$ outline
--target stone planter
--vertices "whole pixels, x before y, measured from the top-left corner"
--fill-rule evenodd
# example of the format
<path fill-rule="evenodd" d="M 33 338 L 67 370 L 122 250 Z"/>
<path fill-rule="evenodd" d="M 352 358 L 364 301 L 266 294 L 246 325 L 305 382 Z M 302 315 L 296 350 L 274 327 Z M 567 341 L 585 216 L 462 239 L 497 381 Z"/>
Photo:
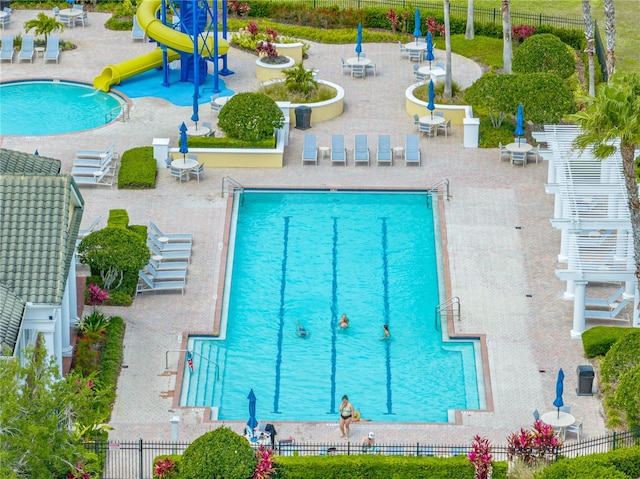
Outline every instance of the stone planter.
<path fill-rule="evenodd" d="M 262 61 L 263 57 L 259 57 L 256 61 L 256 76 L 259 81 L 264 82 L 276 79 L 284 79 L 285 77 L 282 71 L 283 70 L 293 67 L 295 63 L 294 59 L 289 57 L 287 63 L 277 64 L 269 64 Z"/>
<path fill-rule="evenodd" d="M 292 43 L 275 43 L 271 44 L 277 49 L 278 54 L 286 56 L 294 59 L 295 63 L 301 63 L 303 60 L 303 43 L 299 42 Z"/>
<path fill-rule="evenodd" d="M 310 121 L 313 123 L 325 121 L 333 119 L 341 115 L 344 109 L 344 89 L 340 86 L 325 80 L 317 80 L 319 84 L 323 84 L 333 88 L 336 90 L 336 96 L 330 100 L 314 103 L 306 103 L 302 104 L 294 103 L 290 103 L 287 105 L 289 109 L 289 116 L 291 123 L 295 123 L 295 115 L 294 117 L 295 108 L 301 105 L 310 107 L 312 111 Z M 274 80 L 273 83 L 277 82 L 283 80 Z M 282 107 L 284 112 L 284 107 Z"/>

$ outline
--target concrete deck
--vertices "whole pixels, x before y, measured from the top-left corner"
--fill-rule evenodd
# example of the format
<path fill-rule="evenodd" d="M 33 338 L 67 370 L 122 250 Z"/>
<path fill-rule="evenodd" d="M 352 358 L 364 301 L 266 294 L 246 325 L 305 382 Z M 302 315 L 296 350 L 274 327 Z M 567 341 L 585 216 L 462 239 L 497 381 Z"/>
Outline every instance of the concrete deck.
<path fill-rule="evenodd" d="M 454 326 L 458 332 L 486 334 L 494 410 L 489 412 L 463 411 L 461 425 L 356 423 L 352 427 L 351 440 L 359 442 L 370 429 L 375 431 L 378 442 L 468 443 L 476 433 L 503 445 L 508 434 L 533 423 L 532 410 L 552 410 L 557 372 L 561 366 L 566 374 L 564 400 L 576 417 L 584 417 L 585 437 L 595 437 L 605 433 L 599 398 L 576 395 L 576 366 L 586 363 L 580 341 L 570 339 L 573 303 L 562 300 L 565 285 L 554 276 L 561 238 L 548 221 L 553 212 L 553 198 L 544 193 L 547 163 L 529 164 L 525 169 L 498 162 L 498 150 L 464 149 L 461 130 L 458 126 L 447 139 L 421 137 L 422 167 L 405 167 L 402 160 L 390 167 L 332 167 L 326 159 L 317 166 L 300 166 L 303 132 L 292 129 L 283 169 L 207 169 L 200 182 L 179 183 L 165 170 L 159 170 L 157 188 L 151 191 L 123 191 L 101 187 L 82 187 L 86 205 L 83 228 L 100 215 L 104 227 L 110 208 L 127 208 L 132 224 L 147 224 L 150 220 L 170 232 L 192 232 L 196 241 L 185 294 L 146 294 L 138 297 L 131 308 L 104 308 L 109 313 L 126 319 L 125 364 L 118 385 L 118 395 L 111 419 L 111 437 L 122 440 L 170 440 L 170 417 L 180 415 L 180 440 L 191 440 L 219 424 L 203 422 L 201 409 L 172 409 L 178 354 L 170 355 L 170 372 L 165 371 L 165 351 L 179 349 L 182 331 L 208 331 L 212 328 L 226 201 L 221 198 L 221 177 L 229 175 L 244 185 L 267 186 L 398 187 L 428 187 L 445 178 L 450 180 L 452 199 L 444 204 L 452 295 L 461 298 L 463 319 Z M 397 44 L 365 44 L 362 49 L 377 65 L 377 76 L 356 80 L 342 73 L 339 58 L 354 56 L 353 45 L 312 45 L 306 66 L 318 69 L 320 78 L 341 84 L 345 91 L 345 113 L 337 120 L 311 125 L 320 146 L 329 146 L 331 133 L 344 133 L 349 149 L 355 133 L 368 133 L 371 142 L 378 134 L 391 134 L 393 146 L 403 145 L 405 135 L 416 130 L 405 110 L 404 90 L 413 82 L 412 64 L 399 54 Z M 0 146 L 62 159 L 62 171 L 69 173 L 76 148 L 103 148 L 115 139 L 118 153 L 137 146 L 150 145 L 154 137 L 168 137 L 177 146 L 179 124 L 192 116 L 190 107 L 177 107 L 158 98 L 134 99 L 130 119 L 87 132 L 52 136 L 0 137 Z M 103 27 L 107 14 L 89 13 L 89 26 L 65 30 L 60 38 L 74 42 L 78 49 L 61 53 L 60 63 L 2 63 L 1 80 L 44 77 L 67 78 L 89 82 L 107 65 L 149 51 L 154 45 L 132 41 L 129 32 L 112 32 Z M 338 442 L 337 417 L 330 423 L 275 422 L 280 438 L 294 436 L 297 441 Z M 228 64 L 237 74 L 225 78 L 229 88 L 240 92 L 252 90 L 257 86 L 252 55 L 231 49 Z M 468 60 L 454 55 L 452 76 L 464 87 L 480 75 L 480 67 Z M 5 33 L 23 34 L 22 24 L 38 12 L 16 10 Z M 218 118 L 202 106 L 200 121 Z M 232 421 L 229 425 L 240 433 L 244 423 Z M 436 50 L 437 61 L 442 61 L 443 51 Z"/>

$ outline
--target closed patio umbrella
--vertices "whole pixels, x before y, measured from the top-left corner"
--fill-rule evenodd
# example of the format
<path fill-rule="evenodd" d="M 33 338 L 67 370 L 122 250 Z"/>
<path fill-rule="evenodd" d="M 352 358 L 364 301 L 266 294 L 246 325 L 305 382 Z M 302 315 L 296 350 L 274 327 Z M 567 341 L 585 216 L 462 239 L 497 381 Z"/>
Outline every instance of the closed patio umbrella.
<path fill-rule="evenodd" d="M 362 51 L 362 44 L 361 46 L 362 40 L 362 25 L 358 23 L 357 32 L 357 41 L 355 49 L 355 51 L 357 54 L 358 61 L 359 60 L 359 56 Z"/>
<path fill-rule="evenodd" d="M 188 145 L 187 136 L 186 131 L 187 133 L 187 128 L 184 122 L 183 121 L 180 127 L 180 147 L 179 152 L 183 154 L 183 162 L 186 162 L 186 155 L 188 152 Z"/>
<path fill-rule="evenodd" d="M 430 80 L 429 85 L 428 100 L 429 100 L 426 108 L 431 111 L 431 118 L 433 118 L 433 111 L 435 110 L 435 106 L 434 102 L 435 98 L 435 90 L 433 80 Z"/>
<path fill-rule="evenodd" d="M 258 426 L 258 422 L 256 418 L 256 397 L 252 389 L 251 389 L 249 394 L 247 398 L 249 399 L 249 420 L 247 421 L 247 425 L 251 430 L 253 434 L 254 429 Z"/>
<path fill-rule="evenodd" d="M 195 127 L 197 131 L 197 122 L 199 121 L 198 110 L 198 100 L 197 95 L 194 95 L 193 100 L 193 113 L 191 117 L 191 120 L 195 122 Z"/>
<path fill-rule="evenodd" d="M 556 385 L 556 397 L 553 403 L 554 406 L 557 407 L 558 417 L 559 417 L 560 408 L 564 405 L 562 396 L 563 394 L 563 386 L 564 374 L 562 368 L 559 369 Z"/>
<path fill-rule="evenodd" d="M 428 32 L 426 36 L 426 60 L 429 61 L 429 67 L 431 70 L 431 62 L 435 59 L 433 51 L 433 45 L 432 36 L 431 32 Z"/>
<path fill-rule="evenodd" d="M 523 106 L 521 103 L 518 105 L 518 109 L 516 117 L 516 124 L 515 135 L 518 136 L 518 142 L 520 145 L 520 141 L 521 137 L 525 134 L 524 127 L 524 121 Z"/>
<path fill-rule="evenodd" d="M 419 8 L 416 8 L 415 15 L 415 25 L 413 34 L 416 39 L 416 43 L 418 40 L 418 38 L 422 36 L 421 28 L 421 24 L 420 13 Z"/>

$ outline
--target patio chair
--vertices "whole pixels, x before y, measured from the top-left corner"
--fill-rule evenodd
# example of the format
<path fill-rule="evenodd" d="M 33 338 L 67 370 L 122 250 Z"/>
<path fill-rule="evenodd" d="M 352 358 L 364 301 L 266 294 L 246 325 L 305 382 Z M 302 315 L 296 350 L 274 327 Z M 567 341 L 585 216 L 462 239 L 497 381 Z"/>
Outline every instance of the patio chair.
<path fill-rule="evenodd" d="M 377 165 L 383 164 L 387 164 L 390 166 L 392 166 L 393 159 L 391 145 L 391 139 L 390 135 L 378 135 L 377 161 Z"/>
<path fill-rule="evenodd" d="M 578 443 L 580 440 L 580 435 L 582 434 L 582 430 L 583 418 L 580 418 L 570 425 L 565 428 L 565 436 L 567 432 L 568 433 L 571 433 L 576 435 Z"/>
<path fill-rule="evenodd" d="M 343 164 L 345 167 L 347 164 L 346 149 L 344 146 L 344 136 L 342 135 L 332 134 L 331 151 L 331 164 Z"/>
<path fill-rule="evenodd" d="M 445 137 L 448 137 L 448 131 L 450 130 L 451 126 L 451 119 L 447 120 L 446 119 L 445 123 L 437 125 L 437 128 L 436 135 L 438 131 L 444 131 L 445 133 Z"/>
<path fill-rule="evenodd" d="M 152 257 L 149 259 L 149 263 L 153 266 L 156 271 L 184 270 L 186 270 L 188 266 L 188 262 L 170 261 L 166 262 L 158 261 Z"/>
<path fill-rule="evenodd" d="M 538 410 L 536 409 L 534 409 L 533 414 L 532 412 L 535 421 L 541 420 L 540 419 L 540 415 Z"/>
<path fill-rule="evenodd" d="M 190 176 L 194 176 L 196 177 L 198 182 L 199 182 L 200 175 L 203 174 L 204 170 L 204 165 L 203 163 L 199 163 L 196 167 L 190 169 L 188 172 Z"/>
<path fill-rule="evenodd" d="M 140 26 L 137 20 L 137 16 L 135 13 L 133 16 L 133 25 L 132 29 L 131 36 L 134 41 L 138 40 L 143 41 L 146 39 L 146 34 L 142 28 Z"/>
<path fill-rule="evenodd" d="M 144 269 L 145 269 L 147 274 L 155 281 L 164 281 L 177 280 L 186 281 L 186 277 L 187 273 L 186 269 L 184 270 L 167 270 L 159 271 L 154 268 L 152 264 L 147 264 Z"/>
<path fill-rule="evenodd" d="M 25 60 L 29 60 L 30 63 L 33 63 L 34 51 L 34 37 L 31 35 L 24 35 L 22 38 L 22 44 L 21 49 L 18 56 L 18 62 Z"/>
<path fill-rule="evenodd" d="M 417 130 L 419 131 L 420 118 L 418 114 L 414 114 L 413 116 L 414 124 Z"/>
<path fill-rule="evenodd" d="M 7 14 L 0 17 L 0 25 L 4 31 L 5 25 L 9 25 L 11 16 L 10 13 L 11 12 L 6 12 L 7 9 L 5 9 L 5 13 L 7 13 Z"/>
<path fill-rule="evenodd" d="M 376 68 L 376 64 L 373 62 L 365 66 L 365 74 L 368 72 L 373 72 L 373 76 L 375 77 L 377 72 Z"/>
<path fill-rule="evenodd" d="M 540 154 L 539 150 L 539 146 L 535 146 L 532 150 L 526 153 L 527 161 L 530 159 L 535 159 L 537 165 L 541 157 Z"/>
<path fill-rule="evenodd" d="M 50 35 L 47 40 L 46 49 L 44 53 L 44 62 L 50 61 L 54 61 L 58 64 L 60 52 L 59 40 L 59 36 L 55 35 Z"/>
<path fill-rule="evenodd" d="M 430 124 L 424 123 L 419 123 L 418 128 L 420 133 L 426 133 L 429 137 L 433 136 L 433 135 L 436 130 L 435 126 Z"/>
<path fill-rule="evenodd" d="M 345 62 L 344 58 L 340 57 L 342 68 L 343 73 L 347 72 L 345 73 L 351 74 L 352 67 L 348 64 Z"/>
<path fill-rule="evenodd" d="M 364 79 L 366 76 L 366 70 L 364 65 L 352 65 L 351 70 L 351 76 L 354 78 L 360 78 Z"/>
<path fill-rule="evenodd" d="M 407 55 L 409 51 L 403 44 L 402 41 L 399 40 L 398 42 L 400 50 L 400 53 L 402 54 L 406 53 Z"/>
<path fill-rule="evenodd" d="M 79 185 L 87 185 L 108 186 L 112 187 L 113 183 L 113 175 L 108 175 L 106 171 L 102 171 L 90 176 L 80 176 L 72 175 L 76 184 Z"/>
<path fill-rule="evenodd" d="M 114 155 L 115 141 L 108 146 L 108 147 L 103 150 L 94 150 L 84 149 L 76 150 L 76 155 L 75 153 L 76 158 L 81 158 L 100 159 L 110 155 Z"/>
<path fill-rule="evenodd" d="M 444 70 L 446 69 L 446 65 L 444 63 L 440 62 L 436 62 L 435 65 L 436 68 L 439 68 Z"/>
<path fill-rule="evenodd" d="M 563 406 L 562 406 L 559 408 L 560 412 L 571 413 L 571 406 L 565 406 L 567 405 Z"/>
<path fill-rule="evenodd" d="M 12 64 L 14 53 L 14 35 L 2 35 L 2 45 L 0 51 L 0 61 L 9 60 Z"/>
<path fill-rule="evenodd" d="M 68 14 L 58 12 L 58 21 L 64 25 L 68 27 L 72 27 L 75 26 L 75 19 L 68 15 Z"/>
<path fill-rule="evenodd" d="M 83 27 L 83 29 L 87 23 L 88 25 L 88 17 L 87 13 L 84 9 L 83 5 L 74 4 L 73 9 L 79 11 L 83 12 L 82 13 L 82 14 L 76 16 L 74 20 L 75 20 L 75 24 L 81 23 Z"/>
<path fill-rule="evenodd" d="M 409 49 L 409 59 L 410 61 L 414 61 L 421 62 L 423 54 L 422 50 L 415 50 L 411 49 L 410 51 Z"/>
<path fill-rule="evenodd" d="M 185 261 L 190 262 L 191 252 L 187 250 L 179 251 L 162 251 L 156 247 L 154 243 L 148 240 L 147 241 L 147 245 L 153 255 L 157 256 L 162 257 L 162 262 L 181 261 Z"/>
<path fill-rule="evenodd" d="M 184 291 L 185 281 L 162 281 L 156 282 L 147 276 L 144 272 L 140 271 L 139 274 L 139 280 L 136 289 L 135 296 L 139 293 L 153 291 L 171 291 L 180 290 L 182 295 L 184 295 Z"/>
<path fill-rule="evenodd" d="M 414 63 L 413 68 L 413 72 L 414 76 L 417 81 L 425 81 L 429 79 L 429 75 L 419 72 L 420 65 Z"/>
<path fill-rule="evenodd" d="M 186 242 L 169 242 L 167 237 L 158 237 L 154 234 L 148 231 L 147 239 L 147 243 L 151 242 L 161 253 L 161 256 L 164 252 L 181 251 L 191 251 L 192 247 L 192 243 Z"/>
<path fill-rule="evenodd" d="M 181 182 L 182 182 L 183 178 L 186 182 L 187 178 L 188 170 L 183 169 L 174 167 L 175 166 L 170 166 L 170 176 L 174 177 Z"/>
<path fill-rule="evenodd" d="M 202 126 L 205 128 L 207 128 L 210 130 L 208 134 L 205 136 L 209 136 L 211 137 L 215 136 L 215 132 L 213 128 L 213 126 L 211 122 L 202 122 Z"/>
<path fill-rule="evenodd" d="M 304 166 L 305 162 L 311 162 L 317 165 L 318 161 L 318 150 L 316 144 L 316 135 L 311 133 L 304 133 L 304 140 L 302 156 L 302 163 Z"/>
<path fill-rule="evenodd" d="M 370 152 L 368 146 L 368 139 L 366 134 L 362 134 L 358 135 L 355 135 L 354 156 L 354 166 L 357 166 L 359 163 L 369 165 L 370 157 Z"/>
<path fill-rule="evenodd" d="M 54 17 L 58 22 L 59 20 L 60 13 L 60 9 L 58 6 L 56 6 L 52 9 Z"/>
<path fill-rule="evenodd" d="M 419 135 L 412 134 L 406 136 L 405 152 L 405 166 L 408 166 L 410 164 L 417 164 L 419 167 L 421 164 L 421 156 L 419 146 Z"/>
<path fill-rule="evenodd" d="M 500 141 L 499 146 L 500 151 L 499 160 L 500 162 L 505 159 L 510 161 L 511 157 L 510 152 L 505 148 L 501 142 Z"/>
<path fill-rule="evenodd" d="M 520 163 L 524 168 L 526 165 L 526 153 L 522 152 L 511 152 L 511 163 L 512 167 L 515 164 Z"/>

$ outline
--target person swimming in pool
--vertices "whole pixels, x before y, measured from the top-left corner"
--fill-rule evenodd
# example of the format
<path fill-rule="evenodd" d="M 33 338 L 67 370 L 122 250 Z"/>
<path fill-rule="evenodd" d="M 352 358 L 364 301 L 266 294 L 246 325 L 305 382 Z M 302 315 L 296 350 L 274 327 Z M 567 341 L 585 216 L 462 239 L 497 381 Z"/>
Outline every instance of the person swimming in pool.
<path fill-rule="evenodd" d="M 349 320 L 346 315 L 347 314 L 343 314 L 340 319 L 339 322 L 339 327 L 345 329 L 349 327 Z"/>
<path fill-rule="evenodd" d="M 305 337 L 309 335 L 309 331 L 305 329 L 303 325 L 298 321 L 296 321 L 296 335 L 300 337 Z"/>
<path fill-rule="evenodd" d="M 353 405 L 349 402 L 347 394 L 342 397 L 342 402 L 339 407 L 340 417 L 340 421 L 339 425 L 341 433 L 341 438 L 349 439 L 350 428 L 350 424 L 352 420 L 354 409 Z"/>
<path fill-rule="evenodd" d="M 390 336 L 390 332 L 388 327 L 385 323 L 382 327 L 383 331 L 383 336 L 379 339 L 383 340 L 384 339 L 388 339 L 392 336 Z"/>

